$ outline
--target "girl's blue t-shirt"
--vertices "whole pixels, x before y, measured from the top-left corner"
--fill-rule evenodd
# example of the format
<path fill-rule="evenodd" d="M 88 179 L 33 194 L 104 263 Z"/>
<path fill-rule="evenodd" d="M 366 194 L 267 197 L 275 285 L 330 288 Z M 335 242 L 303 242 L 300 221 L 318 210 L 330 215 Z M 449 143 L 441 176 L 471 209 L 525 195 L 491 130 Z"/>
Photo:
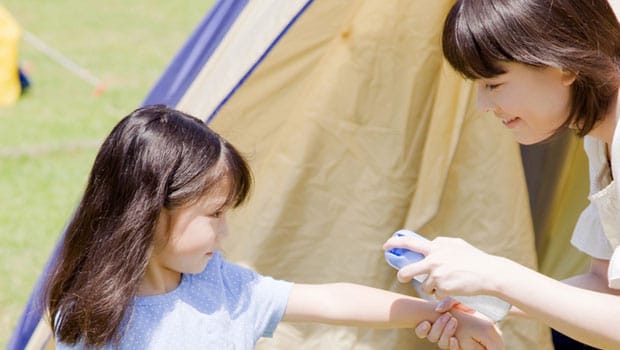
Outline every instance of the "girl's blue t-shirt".
<path fill-rule="evenodd" d="M 282 317 L 285 311 L 291 289 L 292 283 L 262 276 L 251 270 L 225 261 L 218 252 L 212 258 L 203 272 L 199 274 L 184 274 L 178 287 L 169 293 L 154 296 L 136 297 L 123 323 L 123 334 L 119 349 L 253 349 L 256 342 L 260 337 L 271 337 Z M 56 349 L 69 349 L 84 348 L 79 344 L 70 346 L 62 343 L 57 343 Z M 116 349 L 117 345 L 109 345 L 109 349 Z"/>

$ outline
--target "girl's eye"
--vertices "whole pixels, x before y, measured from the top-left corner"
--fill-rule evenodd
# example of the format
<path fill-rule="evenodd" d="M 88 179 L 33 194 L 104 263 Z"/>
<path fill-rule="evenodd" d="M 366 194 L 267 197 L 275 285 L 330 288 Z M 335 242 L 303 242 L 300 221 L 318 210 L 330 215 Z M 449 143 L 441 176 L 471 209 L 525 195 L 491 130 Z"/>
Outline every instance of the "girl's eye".
<path fill-rule="evenodd" d="M 214 213 L 209 216 L 216 218 L 219 218 L 223 215 L 223 211 L 218 211 Z"/>

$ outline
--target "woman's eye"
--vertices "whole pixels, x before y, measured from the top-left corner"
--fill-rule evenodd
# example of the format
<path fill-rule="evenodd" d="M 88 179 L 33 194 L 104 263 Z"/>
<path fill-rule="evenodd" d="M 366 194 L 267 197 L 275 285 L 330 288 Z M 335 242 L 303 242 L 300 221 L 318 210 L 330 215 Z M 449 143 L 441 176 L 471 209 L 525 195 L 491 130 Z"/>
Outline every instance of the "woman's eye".
<path fill-rule="evenodd" d="M 498 87 L 502 85 L 500 84 L 485 84 L 485 88 L 489 90 L 494 90 L 498 88 Z"/>
<path fill-rule="evenodd" d="M 218 211 L 210 215 L 211 216 L 215 218 L 218 218 L 222 216 L 223 212 L 224 211 Z"/>

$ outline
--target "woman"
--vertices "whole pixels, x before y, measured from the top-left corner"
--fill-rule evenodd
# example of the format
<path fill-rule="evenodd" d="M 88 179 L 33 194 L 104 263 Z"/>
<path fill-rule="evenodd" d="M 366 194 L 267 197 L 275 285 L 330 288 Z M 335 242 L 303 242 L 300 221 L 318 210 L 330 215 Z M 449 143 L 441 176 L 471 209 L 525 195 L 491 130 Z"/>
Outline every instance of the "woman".
<path fill-rule="evenodd" d="M 478 84 L 478 107 L 493 112 L 512 133 L 519 143 L 530 144 L 544 141 L 565 128 L 574 129 L 579 136 L 585 136 L 584 142 L 590 165 L 591 202 L 581 215 L 571 239 L 573 245 L 591 257 L 590 271 L 561 282 L 554 280 L 507 259 L 487 254 L 459 239 L 438 238 L 428 244 L 405 238 L 395 238 L 387 241 L 384 248 L 404 247 L 426 254 L 426 259 L 399 270 L 398 277 L 401 282 L 409 281 L 415 275 L 428 273 L 429 277 L 422 285 L 423 291 L 440 296 L 455 295 L 490 294 L 506 300 L 528 315 L 543 321 L 556 330 L 580 341 L 601 348 L 620 348 L 620 334 L 617 327 L 617 317 L 620 313 L 620 227 L 619 187 L 613 178 L 620 172 L 620 143 L 618 91 L 620 84 L 620 26 L 609 4 L 604 0 L 484 0 L 474 1 L 462 0 L 456 2 L 447 17 L 443 33 L 443 53 L 455 69 Z"/>

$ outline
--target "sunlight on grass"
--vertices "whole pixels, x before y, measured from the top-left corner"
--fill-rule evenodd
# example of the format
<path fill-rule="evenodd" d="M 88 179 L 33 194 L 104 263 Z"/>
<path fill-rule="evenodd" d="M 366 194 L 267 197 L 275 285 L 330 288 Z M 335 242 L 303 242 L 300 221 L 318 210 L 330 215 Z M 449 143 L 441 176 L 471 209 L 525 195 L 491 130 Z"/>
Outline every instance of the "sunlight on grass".
<path fill-rule="evenodd" d="M 0 246 L 0 277 L 4 285 L 12 287 L 0 289 L 0 303 L 3 309 L 2 315 L 14 315 L 0 320 L 0 329 L 12 329 L 27 297 L 42 269 L 66 221 L 77 202 L 95 153 L 95 149 L 30 157 L 6 158 L 2 160 L 4 170 L 0 175 L 0 191 L 2 199 L 11 197 L 11 201 L 1 201 L 0 206 L 0 223 L 2 242 Z M 9 335 L 1 337 L 5 340 Z"/>

